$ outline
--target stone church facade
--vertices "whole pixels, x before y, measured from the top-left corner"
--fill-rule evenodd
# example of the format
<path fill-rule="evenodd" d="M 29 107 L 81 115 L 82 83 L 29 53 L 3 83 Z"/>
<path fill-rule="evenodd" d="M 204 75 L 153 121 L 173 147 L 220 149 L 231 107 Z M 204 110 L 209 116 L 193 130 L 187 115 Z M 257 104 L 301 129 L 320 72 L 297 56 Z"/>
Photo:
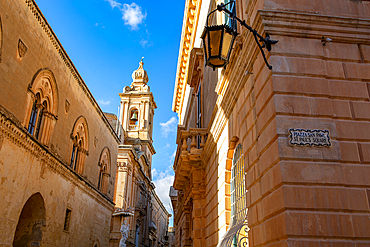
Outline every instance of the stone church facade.
<path fill-rule="evenodd" d="M 48 246 L 95 247 L 108 246 L 109 239 L 111 215 L 114 209 L 114 190 L 119 139 L 60 43 L 34 1 L 5 0 L 0 2 L 0 172 L 0 246 Z"/>
<path fill-rule="evenodd" d="M 131 85 L 124 87 L 123 92 L 118 94 L 121 98 L 120 105 L 120 113 L 116 123 L 124 134 L 124 141 L 119 145 L 117 161 L 117 168 L 114 199 L 115 205 L 115 209 L 113 213 L 109 246 L 114 247 L 118 247 L 122 236 L 121 230 L 122 226 L 129 231 L 124 231 L 127 237 L 123 242 L 128 246 L 146 246 L 155 247 L 164 246 L 166 240 L 169 217 L 171 216 L 167 211 L 156 194 L 151 172 L 152 162 L 152 157 L 155 153 L 152 137 L 153 131 L 153 123 L 154 111 L 157 107 L 152 92 L 147 84 L 149 80 L 147 73 L 143 67 L 144 63 L 141 61 L 138 69 L 133 72 Z"/>
<path fill-rule="evenodd" d="M 236 15 L 262 34 L 268 33 L 272 39 L 280 41 L 267 54 L 267 59 L 272 66 L 272 70 L 268 69 L 251 33 L 238 24 L 238 36 L 233 48 L 229 64 L 224 68 L 214 70 L 204 66 L 204 57 L 201 37 L 207 16 L 218 4 L 231 2 L 219 0 L 186 0 L 184 18 L 173 101 L 173 110 L 178 113 L 179 119 L 177 142 L 178 147 L 174 164 L 175 180 L 170 195 L 174 210 L 174 224 L 176 236 L 176 246 L 263 246 L 285 247 L 302 246 L 370 246 L 370 239 L 370 37 L 370 1 L 337 0 L 304 1 L 298 0 L 236 0 L 235 9 Z M 225 15 L 217 12 L 211 18 L 213 24 L 221 24 Z M 316 145 L 310 136 L 319 137 L 326 142 L 323 146 Z"/>

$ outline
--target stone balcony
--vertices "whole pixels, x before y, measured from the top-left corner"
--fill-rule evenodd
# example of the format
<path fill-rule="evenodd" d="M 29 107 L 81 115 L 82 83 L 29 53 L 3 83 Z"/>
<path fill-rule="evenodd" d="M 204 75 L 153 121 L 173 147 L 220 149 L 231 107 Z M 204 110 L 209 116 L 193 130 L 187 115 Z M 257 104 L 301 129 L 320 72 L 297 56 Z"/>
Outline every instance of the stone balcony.
<path fill-rule="evenodd" d="M 179 129 L 177 136 L 177 143 L 178 147 L 174 164 L 175 175 L 174 188 L 178 190 L 183 190 L 186 185 L 189 182 L 190 178 L 189 176 L 193 168 L 198 169 L 203 167 L 202 154 L 205 143 L 207 139 L 207 129 L 195 128 L 191 128 L 188 130 L 183 130 Z"/>

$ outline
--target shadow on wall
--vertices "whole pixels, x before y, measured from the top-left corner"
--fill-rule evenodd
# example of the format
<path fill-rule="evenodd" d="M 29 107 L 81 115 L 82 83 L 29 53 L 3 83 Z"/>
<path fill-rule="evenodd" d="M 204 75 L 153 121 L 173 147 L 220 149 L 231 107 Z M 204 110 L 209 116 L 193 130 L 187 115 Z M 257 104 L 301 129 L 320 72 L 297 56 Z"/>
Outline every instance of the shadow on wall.
<path fill-rule="evenodd" d="M 43 198 L 40 193 L 36 193 L 29 198 L 25 204 L 21 212 L 15 234 L 13 244 L 14 247 L 35 246 L 41 246 L 42 236 L 43 230 L 46 224 L 45 213 L 45 206 Z"/>

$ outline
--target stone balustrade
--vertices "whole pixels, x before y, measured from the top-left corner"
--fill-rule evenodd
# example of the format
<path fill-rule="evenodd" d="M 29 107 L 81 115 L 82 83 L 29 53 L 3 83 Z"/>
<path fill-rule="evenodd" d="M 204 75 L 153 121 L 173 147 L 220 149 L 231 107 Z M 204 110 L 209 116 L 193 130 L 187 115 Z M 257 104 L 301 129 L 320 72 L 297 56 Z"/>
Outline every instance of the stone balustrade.
<path fill-rule="evenodd" d="M 175 170 L 177 175 L 175 177 L 174 187 L 177 189 L 183 188 L 189 180 L 189 176 L 193 168 L 198 169 L 203 166 L 203 162 L 201 158 L 202 154 L 207 138 L 207 129 L 192 128 L 188 130 L 183 130 L 179 129 L 178 133 L 178 137 L 177 141 L 178 147 L 177 153 L 174 165 Z"/>
<path fill-rule="evenodd" d="M 203 150 L 206 141 L 207 135 L 207 129 L 192 128 L 186 131 L 184 130 L 180 132 L 181 155 L 194 154 L 200 154 Z"/>

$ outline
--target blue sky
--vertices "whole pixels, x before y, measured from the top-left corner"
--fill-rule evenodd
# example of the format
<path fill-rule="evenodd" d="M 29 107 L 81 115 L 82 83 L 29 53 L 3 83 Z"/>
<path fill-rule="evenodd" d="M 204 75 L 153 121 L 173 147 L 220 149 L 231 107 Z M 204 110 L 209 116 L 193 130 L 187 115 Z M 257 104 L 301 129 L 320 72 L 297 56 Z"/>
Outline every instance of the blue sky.
<path fill-rule="evenodd" d="M 154 146 L 157 153 L 153 157 L 153 180 L 156 185 L 156 190 L 164 205 L 169 209 L 168 191 L 173 179 L 173 173 L 172 169 L 174 153 L 176 149 L 176 141 L 177 115 L 172 112 L 172 101 L 181 31 L 185 0 L 162 1 L 138 0 L 134 2 L 123 0 L 36 0 L 36 2 L 79 72 L 103 111 L 117 114 L 120 99 L 118 95 L 124 88 L 132 83 L 131 73 L 138 68 L 140 58 L 144 57 L 144 68 L 147 72 L 149 77 L 148 85 L 151 87 L 157 106 L 154 117 Z"/>

